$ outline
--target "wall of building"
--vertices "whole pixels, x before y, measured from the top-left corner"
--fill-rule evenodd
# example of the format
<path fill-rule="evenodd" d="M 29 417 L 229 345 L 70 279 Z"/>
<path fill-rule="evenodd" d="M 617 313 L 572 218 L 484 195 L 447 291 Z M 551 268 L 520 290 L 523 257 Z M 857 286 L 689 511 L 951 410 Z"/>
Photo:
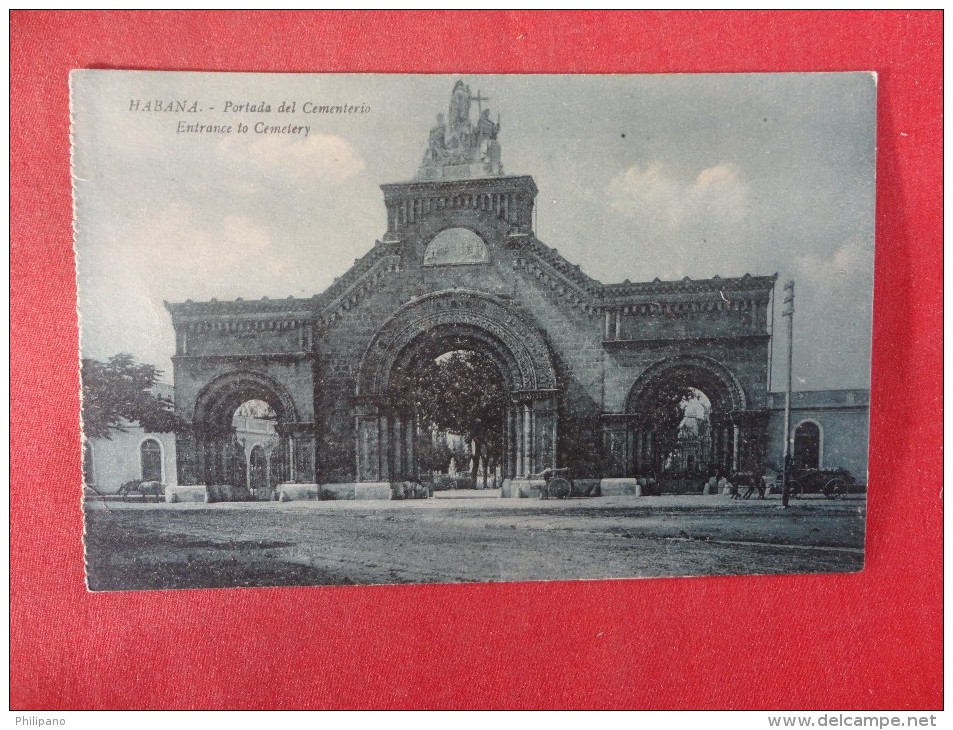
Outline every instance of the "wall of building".
<path fill-rule="evenodd" d="M 825 469 L 844 468 L 851 472 L 858 484 L 867 484 L 869 428 L 869 391 L 861 389 L 806 391 L 793 393 L 791 415 L 792 433 L 803 421 L 812 421 L 819 426 L 821 435 L 820 466 Z M 767 464 L 777 469 L 782 462 L 784 443 L 784 393 L 771 393 L 769 397 L 771 412 L 768 429 Z"/>
<path fill-rule="evenodd" d="M 129 427 L 126 432 L 113 432 L 111 439 L 99 438 L 89 440 L 92 457 L 92 486 L 102 493 L 107 494 L 115 493 L 124 482 L 142 479 L 140 451 L 141 443 L 147 439 L 155 439 L 160 445 L 162 452 L 162 482 L 167 485 L 177 485 L 175 438 L 174 434 L 170 433 L 159 434 L 147 433 L 140 427 Z M 88 469 L 84 468 L 84 472 L 89 473 Z"/>

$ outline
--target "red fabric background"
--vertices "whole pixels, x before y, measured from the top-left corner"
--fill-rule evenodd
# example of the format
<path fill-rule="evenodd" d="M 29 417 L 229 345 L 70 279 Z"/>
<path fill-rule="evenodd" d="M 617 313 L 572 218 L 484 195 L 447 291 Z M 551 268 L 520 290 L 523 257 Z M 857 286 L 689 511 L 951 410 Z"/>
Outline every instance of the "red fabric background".
<path fill-rule="evenodd" d="M 13 708 L 572 707 L 679 708 L 937 708 L 941 706 L 941 211 L 942 15 L 938 12 L 678 12 L 646 13 L 346 13 L 14 12 L 11 16 L 12 435 L 11 440 L 11 703 Z M 79 481 L 77 337 L 69 159 L 68 71 L 79 67 L 316 72 L 647 72 L 873 70 L 880 72 L 875 329 L 867 570 L 857 575 L 675 579 L 534 584 L 158 592 L 93 595 L 84 590 Z"/>

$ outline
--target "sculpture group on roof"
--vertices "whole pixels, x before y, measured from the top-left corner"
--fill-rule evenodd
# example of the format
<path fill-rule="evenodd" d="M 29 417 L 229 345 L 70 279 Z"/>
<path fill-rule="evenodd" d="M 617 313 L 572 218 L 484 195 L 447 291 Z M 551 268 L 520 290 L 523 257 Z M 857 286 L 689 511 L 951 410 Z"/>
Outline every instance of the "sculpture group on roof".
<path fill-rule="evenodd" d="M 497 139 L 500 128 L 499 116 L 495 123 L 490 117 L 490 110 L 482 108 L 482 102 L 488 100 L 478 92 L 472 97 L 470 87 L 459 79 L 454 86 L 451 96 L 448 119 L 438 113 L 436 125 L 430 130 L 427 149 L 424 156 L 419 176 L 423 178 L 443 177 L 443 168 L 454 166 L 469 166 L 465 173 L 472 174 L 476 173 L 497 176 L 503 174 L 500 149 Z M 478 117 L 475 123 L 471 120 L 470 113 L 472 101 L 478 103 Z"/>

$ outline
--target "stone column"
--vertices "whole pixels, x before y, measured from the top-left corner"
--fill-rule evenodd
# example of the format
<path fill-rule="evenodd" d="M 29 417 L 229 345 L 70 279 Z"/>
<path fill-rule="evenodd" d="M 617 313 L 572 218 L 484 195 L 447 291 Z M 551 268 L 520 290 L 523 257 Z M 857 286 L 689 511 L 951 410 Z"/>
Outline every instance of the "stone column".
<path fill-rule="evenodd" d="M 756 472 L 764 468 L 764 452 L 767 436 L 767 427 L 769 414 L 767 410 L 751 410 L 734 414 L 738 436 L 737 450 L 738 454 L 738 470 Z"/>
<path fill-rule="evenodd" d="M 376 406 L 362 409 L 355 417 L 356 451 L 357 462 L 356 468 L 357 482 L 377 482 L 382 480 L 380 465 L 380 448 L 379 419 Z"/>
<path fill-rule="evenodd" d="M 175 434 L 176 450 L 176 460 L 177 484 L 184 486 L 197 485 L 202 483 L 201 476 L 203 469 L 203 460 L 202 445 L 194 427 L 190 425 L 181 429 Z"/>
<path fill-rule="evenodd" d="M 600 484 L 600 491 L 603 496 L 641 496 L 642 490 L 635 477 L 642 465 L 643 458 L 642 449 L 644 430 L 637 427 L 634 414 L 603 414 L 602 418 L 604 470 Z"/>
<path fill-rule="evenodd" d="M 226 451 L 230 451 L 230 442 L 233 438 L 232 429 L 206 425 L 200 429 L 201 459 L 201 467 L 200 478 L 205 485 L 217 485 L 225 483 L 228 465 Z"/>
<path fill-rule="evenodd" d="M 522 406 L 523 423 L 522 436 L 522 448 L 523 454 L 522 475 L 526 476 L 533 473 L 533 414 L 529 404 L 525 403 Z"/>
<path fill-rule="evenodd" d="M 317 478 L 316 471 L 316 441 L 315 424 L 308 422 L 278 424 L 278 431 L 281 436 L 290 436 L 291 464 L 291 478 L 294 483 L 305 484 L 314 484 Z"/>
<path fill-rule="evenodd" d="M 505 477 L 510 478 L 516 477 L 519 471 L 520 458 L 521 440 L 518 433 L 518 414 L 516 405 L 510 404 L 507 408 L 506 415 L 507 419 L 506 428 L 505 449 L 504 453 L 505 457 L 505 468 L 506 472 Z"/>
<path fill-rule="evenodd" d="M 390 483 L 397 450 L 404 449 L 404 445 L 395 440 L 388 407 L 386 403 L 374 402 L 364 402 L 355 407 L 355 421 L 357 481 L 354 494 L 357 499 L 390 499 L 392 495 Z"/>
<path fill-rule="evenodd" d="M 533 428 L 533 447 L 534 455 L 532 467 L 532 472 L 539 472 L 546 468 L 556 467 L 556 447 L 557 431 L 556 404 L 550 399 L 544 397 L 536 399 L 531 405 Z"/>
<path fill-rule="evenodd" d="M 738 471 L 739 439 L 739 427 L 737 424 L 732 427 L 732 445 L 731 468 L 732 471 Z"/>
<path fill-rule="evenodd" d="M 625 453 L 625 461 L 623 469 L 623 477 L 635 477 L 635 464 L 636 458 L 635 454 L 636 442 L 636 437 L 637 433 L 631 425 L 626 430 Z"/>
<path fill-rule="evenodd" d="M 634 441 L 635 461 L 634 466 L 635 476 L 641 475 L 644 455 L 644 430 L 640 427 L 636 427 L 634 431 Z"/>
<path fill-rule="evenodd" d="M 378 435 L 380 481 L 391 481 L 393 470 L 392 466 L 393 444 L 393 439 L 390 426 L 390 416 L 385 412 L 380 414 L 377 421 Z"/>
<path fill-rule="evenodd" d="M 527 480 L 529 475 L 540 472 L 547 467 L 557 466 L 558 424 L 557 402 L 558 393 L 554 390 L 513 391 L 506 418 L 505 453 L 503 468 L 505 479 L 504 496 L 524 497 L 531 496 L 531 486 Z"/>
<path fill-rule="evenodd" d="M 396 413 L 391 420 L 391 428 L 393 448 L 392 451 L 392 466 L 391 479 L 394 481 L 403 481 L 407 480 L 404 459 L 406 453 L 405 441 L 406 433 L 404 426 L 404 417 Z"/>
<path fill-rule="evenodd" d="M 415 417 L 412 413 L 406 416 L 405 427 L 405 462 L 406 478 L 415 481 L 419 479 L 416 451 L 417 434 L 416 431 L 416 421 Z"/>
<path fill-rule="evenodd" d="M 627 425 L 625 420 L 606 414 L 603 418 L 603 432 L 604 460 L 606 467 L 605 478 L 618 479 L 625 477 L 627 457 L 626 445 L 628 440 L 627 431 Z"/>

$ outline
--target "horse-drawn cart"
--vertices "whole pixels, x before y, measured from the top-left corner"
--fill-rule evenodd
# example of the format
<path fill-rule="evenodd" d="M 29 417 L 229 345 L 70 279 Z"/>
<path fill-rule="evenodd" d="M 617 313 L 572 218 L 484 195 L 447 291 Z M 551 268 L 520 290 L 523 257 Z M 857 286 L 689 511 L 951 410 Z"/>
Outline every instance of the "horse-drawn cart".
<path fill-rule="evenodd" d="M 540 499 L 547 499 L 551 498 L 563 499 L 572 496 L 573 483 L 570 477 L 570 468 L 548 468 L 537 474 L 532 474 L 528 476 L 532 489 L 538 493 Z"/>
<path fill-rule="evenodd" d="M 790 497 L 798 499 L 807 494 L 822 494 L 828 499 L 839 499 L 846 495 L 851 487 L 856 483 L 850 472 L 844 469 L 829 469 L 825 470 L 813 469 L 795 469 L 791 475 L 788 488 Z"/>

